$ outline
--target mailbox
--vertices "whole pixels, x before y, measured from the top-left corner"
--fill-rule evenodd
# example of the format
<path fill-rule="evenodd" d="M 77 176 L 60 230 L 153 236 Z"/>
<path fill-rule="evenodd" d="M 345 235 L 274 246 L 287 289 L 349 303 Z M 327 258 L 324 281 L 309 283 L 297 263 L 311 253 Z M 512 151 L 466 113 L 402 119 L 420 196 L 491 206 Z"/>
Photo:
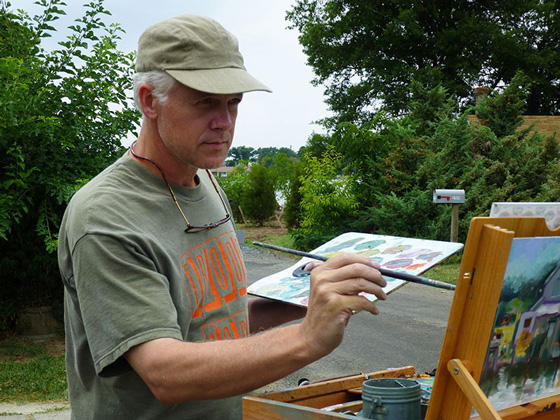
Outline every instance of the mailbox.
<path fill-rule="evenodd" d="M 465 203 L 465 191 L 458 189 L 436 189 L 433 193 L 433 202 L 443 204 L 461 204 Z"/>

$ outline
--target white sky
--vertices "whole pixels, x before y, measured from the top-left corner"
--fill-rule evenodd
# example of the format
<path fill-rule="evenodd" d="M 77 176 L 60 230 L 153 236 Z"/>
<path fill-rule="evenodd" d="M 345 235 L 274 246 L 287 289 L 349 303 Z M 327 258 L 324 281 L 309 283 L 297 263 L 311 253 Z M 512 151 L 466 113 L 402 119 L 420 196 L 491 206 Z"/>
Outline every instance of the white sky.
<path fill-rule="evenodd" d="M 310 82 L 313 77 L 312 69 L 306 65 L 306 58 L 297 39 L 297 30 L 288 30 L 284 14 L 296 0 L 155 0 L 105 0 L 104 7 L 113 14 L 104 18 L 106 23 L 119 23 L 125 31 L 117 48 L 126 52 L 136 50 L 138 37 L 148 26 L 163 19 L 185 13 L 198 14 L 214 18 L 239 39 L 240 48 L 245 60 L 245 65 L 249 72 L 272 89 L 273 93 L 256 92 L 246 94 L 240 109 L 233 146 L 266 147 L 290 147 L 295 151 L 306 144 L 308 138 L 313 132 L 324 133 L 324 128 L 312 123 L 329 115 L 321 87 L 313 87 Z M 66 16 L 55 23 L 55 27 L 64 33 L 63 39 L 70 32 L 66 29 L 77 18 L 83 16 L 83 5 L 89 0 L 66 0 Z M 41 10 L 32 0 L 11 0 L 12 8 L 23 9 L 33 16 Z"/>

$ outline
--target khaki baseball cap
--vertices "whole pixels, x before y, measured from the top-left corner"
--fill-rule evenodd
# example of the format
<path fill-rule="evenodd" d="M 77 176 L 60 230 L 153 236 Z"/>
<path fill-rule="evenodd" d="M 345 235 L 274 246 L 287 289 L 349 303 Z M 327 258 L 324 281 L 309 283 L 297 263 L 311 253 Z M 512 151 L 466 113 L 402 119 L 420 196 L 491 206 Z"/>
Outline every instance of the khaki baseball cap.
<path fill-rule="evenodd" d="M 272 92 L 269 88 L 250 75 L 245 69 L 242 55 L 239 51 L 237 38 L 214 20 L 209 18 L 187 14 L 164 20 L 149 27 L 141 36 L 139 40 L 136 64 L 136 72 L 146 72 L 154 70 L 164 71 L 181 83 L 199 91 L 216 94 L 233 94 L 254 91 L 263 91 Z"/>

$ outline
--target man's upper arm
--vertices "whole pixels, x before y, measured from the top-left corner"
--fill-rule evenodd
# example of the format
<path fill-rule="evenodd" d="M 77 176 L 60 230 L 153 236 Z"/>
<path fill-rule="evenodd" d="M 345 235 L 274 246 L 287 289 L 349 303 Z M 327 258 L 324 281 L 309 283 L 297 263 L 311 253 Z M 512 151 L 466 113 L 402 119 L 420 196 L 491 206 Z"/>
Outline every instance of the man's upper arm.
<path fill-rule="evenodd" d="M 74 255 L 74 272 L 77 302 L 90 349 L 97 373 L 100 374 L 102 370 L 116 361 L 130 348 L 144 342 L 163 337 L 182 338 L 174 305 L 169 294 L 167 279 L 151 268 L 146 258 L 130 247 L 125 246 L 116 239 L 103 235 L 86 235 L 77 245 Z"/>

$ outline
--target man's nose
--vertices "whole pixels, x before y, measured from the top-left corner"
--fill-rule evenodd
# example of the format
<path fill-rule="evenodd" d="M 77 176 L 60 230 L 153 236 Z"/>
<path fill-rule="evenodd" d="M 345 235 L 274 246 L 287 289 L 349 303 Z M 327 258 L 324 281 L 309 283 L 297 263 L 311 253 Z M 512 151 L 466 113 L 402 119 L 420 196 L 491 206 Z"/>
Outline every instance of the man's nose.
<path fill-rule="evenodd" d="M 234 127 L 235 119 L 235 114 L 227 107 L 220 107 L 215 113 L 212 120 L 211 124 L 211 128 L 216 129 L 228 130 Z"/>

